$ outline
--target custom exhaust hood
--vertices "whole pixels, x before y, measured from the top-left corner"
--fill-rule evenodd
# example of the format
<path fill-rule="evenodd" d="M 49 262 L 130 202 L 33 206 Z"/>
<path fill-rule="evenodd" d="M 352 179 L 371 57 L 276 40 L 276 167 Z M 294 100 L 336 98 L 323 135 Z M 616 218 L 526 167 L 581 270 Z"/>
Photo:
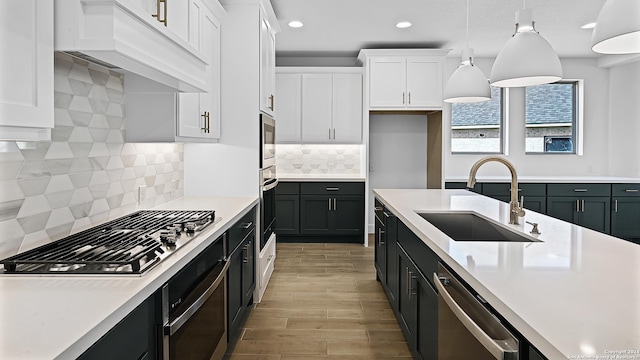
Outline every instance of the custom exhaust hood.
<path fill-rule="evenodd" d="M 173 88 L 181 92 L 209 92 L 208 86 L 205 81 L 208 62 L 200 52 L 185 40 L 179 37 L 169 28 L 157 21 L 136 3 L 130 0 L 55 0 L 55 38 L 54 49 L 124 73 L 132 73 Z"/>

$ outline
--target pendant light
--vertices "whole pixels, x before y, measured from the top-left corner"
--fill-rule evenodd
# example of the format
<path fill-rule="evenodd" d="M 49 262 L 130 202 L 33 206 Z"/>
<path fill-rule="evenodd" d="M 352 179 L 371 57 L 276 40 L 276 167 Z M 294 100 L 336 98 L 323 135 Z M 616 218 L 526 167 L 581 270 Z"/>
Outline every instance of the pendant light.
<path fill-rule="evenodd" d="M 593 33 L 592 38 L 592 51 L 604 54 L 625 54 L 640 53 L 640 1 L 636 0 L 607 0 L 599 13 Z"/>
<path fill-rule="evenodd" d="M 449 79 L 445 87 L 444 94 L 444 101 L 451 103 L 471 103 L 491 100 L 491 90 L 486 77 L 483 73 L 473 62 L 473 49 L 469 48 L 468 42 L 469 34 L 469 0 L 467 0 L 466 37 L 466 47 L 462 52 L 462 56 L 461 63 Z"/>
<path fill-rule="evenodd" d="M 550 45 L 535 29 L 535 23 L 532 18 L 532 10 L 527 8 L 522 9 L 516 13 L 516 32 L 507 42 L 498 55 L 492 68 L 490 79 L 491 85 L 501 87 L 520 87 L 552 83 L 562 79 L 562 67 L 558 56 Z"/>

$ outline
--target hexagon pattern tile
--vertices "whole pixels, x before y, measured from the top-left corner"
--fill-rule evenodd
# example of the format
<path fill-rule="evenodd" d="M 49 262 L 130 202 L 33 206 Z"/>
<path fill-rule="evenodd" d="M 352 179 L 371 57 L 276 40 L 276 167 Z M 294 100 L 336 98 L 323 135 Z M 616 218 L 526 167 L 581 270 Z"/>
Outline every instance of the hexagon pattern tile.
<path fill-rule="evenodd" d="M 141 208 L 149 208 L 183 195 L 184 169 L 183 158 L 184 148 L 182 144 L 124 143 L 125 106 L 123 84 L 123 75 L 62 53 L 55 53 L 54 86 L 55 126 L 52 130 L 51 141 L 37 142 L 0 142 L 0 240 L 0 259 L 60 238 L 82 229 Z M 146 201 L 138 205 L 138 189 L 141 185 L 147 187 Z M 173 181 L 178 190 L 170 190 Z"/>
<path fill-rule="evenodd" d="M 276 164 L 279 173 L 284 174 L 353 174 L 355 175 L 360 174 L 361 155 L 362 157 L 361 145 L 352 145 L 346 144 L 342 145 L 306 144 L 302 145 L 298 144 L 278 144 L 276 150 Z"/>

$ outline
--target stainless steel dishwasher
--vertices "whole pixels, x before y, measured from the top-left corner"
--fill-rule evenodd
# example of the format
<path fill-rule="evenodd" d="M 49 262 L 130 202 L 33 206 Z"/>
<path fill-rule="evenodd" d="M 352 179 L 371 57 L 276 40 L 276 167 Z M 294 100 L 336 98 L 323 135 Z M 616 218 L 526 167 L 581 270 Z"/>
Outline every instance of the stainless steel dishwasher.
<path fill-rule="evenodd" d="M 439 264 L 438 269 L 438 274 L 434 274 L 434 282 L 439 293 L 438 316 L 438 360 L 463 360 L 470 359 L 479 360 L 488 359 L 515 360 L 519 359 L 518 351 L 519 347 L 518 339 L 510 333 L 504 325 L 483 305 L 481 301 L 464 287 L 446 268 Z"/>

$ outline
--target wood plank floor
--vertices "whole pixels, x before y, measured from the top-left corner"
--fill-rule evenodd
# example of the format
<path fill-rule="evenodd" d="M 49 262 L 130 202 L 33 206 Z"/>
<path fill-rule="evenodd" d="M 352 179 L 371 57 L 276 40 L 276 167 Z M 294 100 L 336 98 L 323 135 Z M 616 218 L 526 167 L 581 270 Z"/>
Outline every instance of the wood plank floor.
<path fill-rule="evenodd" d="M 262 302 L 256 305 L 249 316 L 241 338 L 227 357 L 232 360 L 249 359 L 281 360 L 348 359 L 352 360 L 367 359 L 410 359 L 411 355 L 382 287 L 375 277 L 373 247 L 366 248 L 358 244 L 298 244 L 278 243 L 275 269 Z"/>

